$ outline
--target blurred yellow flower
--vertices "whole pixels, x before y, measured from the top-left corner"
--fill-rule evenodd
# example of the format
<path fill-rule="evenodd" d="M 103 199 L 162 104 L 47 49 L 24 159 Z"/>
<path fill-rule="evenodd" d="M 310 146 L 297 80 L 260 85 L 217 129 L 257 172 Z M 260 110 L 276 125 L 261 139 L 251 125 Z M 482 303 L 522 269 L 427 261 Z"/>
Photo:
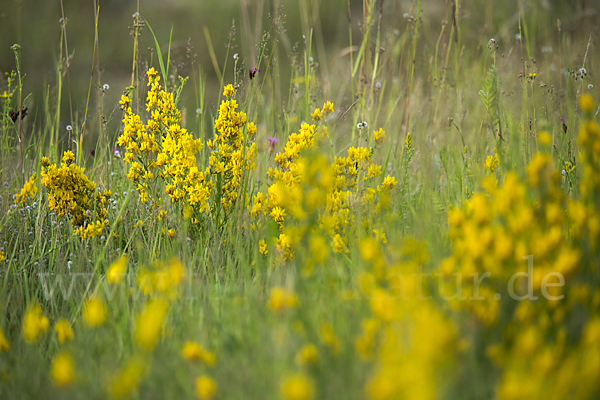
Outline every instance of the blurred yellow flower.
<path fill-rule="evenodd" d="M 205 350 L 198 343 L 189 341 L 184 344 L 182 351 L 182 355 L 185 359 L 190 360 L 204 361 L 207 365 L 212 366 L 215 364 L 215 357 L 213 353 Z"/>
<path fill-rule="evenodd" d="M 280 287 L 275 287 L 271 289 L 270 297 L 267 304 L 269 308 L 276 313 L 281 313 L 287 309 L 296 307 L 298 304 L 298 300 L 295 294 Z"/>
<path fill-rule="evenodd" d="M 3 331 L 1 327 L 0 329 L 0 354 L 2 351 L 6 351 L 10 350 L 10 345 L 8 341 L 6 339 Z"/>
<path fill-rule="evenodd" d="M 47 317 L 43 315 L 40 305 L 35 304 L 28 310 L 24 317 L 22 329 L 22 333 L 27 343 L 34 343 L 42 332 L 47 332 L 49 327 L 49 321 Z"/>
<path fill-rule="evenodd" d="M 161 299 L 150 302 L 147 304 L 142 312 L 136 319 L 136 340 L 139 346 L 144 349 L 149 350 L 153 349 L 157 342 L 159 336 L 162 330 L 164 318 L 168 308 L 166 302 Z"/>
<path fill-rule="evenodd" d="M 83 316 L 84 319 L 87 324 L 92 327 L 98 326 L 104 323 L 107 317 L 107 314 L 105 306 L 103 302 L 97 298 L 93 297 L 87 301 L 84 307 Z"/>
<path fill-rule="evenodd" d="M 211 399 L 216 394 L 217 390 L 217 386 L 213 379 L 204 375 L 197 378 L 196 383 L 196 393 L 198 398 L 202 400 Z"/>
<path fill-rule="evenodd" d="M 301 374 L 294 374 L 283 379 L 281 386 L 281 394 L 284 399 L 289 400 L 307 400 L 313 397 L 313 384 L 305 375 Z"/>
<path fill-rule="evenodd" d="M 323 322 L 320 326 L 321 340 L 326 346 L 330 348 L 331 352 L 334 354 L 338 354 L 340 351 L 340 344 L 338 339 L 335 334 L 331 325 L 327 322 Z"/>
<path fill-rule="evenodd" d="M 57 333 L 59 343 L 63 343 L 66 341 L 74 338 L 74 334 L 69 321 L 63 318 L 58 320 L 54 325 L 54 329 Z"/>
<path fill-rule="evenodd" d="M 316 364 L 319 360 L 319 354 L 317 349 L 315 345 L 311 344 L 307 344 L 298 351 L 295 358 L 297 364 L 301 366 L 312 365 Z"/>
<path fill-rule="evenodd" d="M 552 141 L 552 139 L 550 135 L 546 132 L 540 132 L 540 134 L 538 136 L 539 143 L 543 145 L 547 146 L 551 145 Z"/>
<path fill-rule="evenodd" d="M 106 278 L 109 283 L 117 284 L 120 283 L 125 273 L 127 266 L 127 257 L 121 256 L 111 264 L 106 274 Z"/>
<path fill-rule="evenodd" d="M 584 112 L 589 112 L 593 111 L 594 107 L 594 102 L 592 97 L 588 94 L 583 94 L 585 95 L 581 95 L 579 99 L 579 103 L 581 107 Z"/>
<path fill-rule="evenodd" d="M 58 353 L 55 357 L 52 363 L 51 370 L 51 375 L 55 384 L 61 387 L 66 386 L 73 382 L 75 378 L 74 364 L 72 358 L 69 354 L 63 353 Z"/>
<path fill-rule="evenodd" d="M 112 382 L 111 392 L 114 397 L 124 397 L 131 393 L 139 384 L 144 371 L 144 362 L 138 358 L 133 358 L 128 362 L 126 366 Z"/>

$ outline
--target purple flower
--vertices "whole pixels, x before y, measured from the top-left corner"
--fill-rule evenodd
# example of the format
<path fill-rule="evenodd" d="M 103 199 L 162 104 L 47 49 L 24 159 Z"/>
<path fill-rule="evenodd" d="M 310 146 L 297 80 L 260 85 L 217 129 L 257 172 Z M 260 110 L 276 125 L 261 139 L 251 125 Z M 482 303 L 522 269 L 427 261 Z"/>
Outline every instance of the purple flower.
<path fill-rule="evenodd" d="M 249 76 L 251 81 L 255 76 L 257 72 L 261 72 L 261 70 L 260 70 L 255 67 L 253 68 L 249 68 Z"/>
<path fill-rule="evenodd" d="M 266 140 L 273 146 L 278 143 L 278 139 L 274 137 L 271 137 Z"/>

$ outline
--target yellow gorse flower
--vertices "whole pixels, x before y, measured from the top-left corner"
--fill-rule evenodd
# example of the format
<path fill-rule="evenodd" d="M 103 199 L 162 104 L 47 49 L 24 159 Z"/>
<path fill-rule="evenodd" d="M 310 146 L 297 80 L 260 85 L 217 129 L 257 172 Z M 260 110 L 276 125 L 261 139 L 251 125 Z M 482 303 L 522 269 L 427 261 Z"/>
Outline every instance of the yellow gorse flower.
<path fill-rule="evenodd" d="M 301 366 L 311 365 L 316 364 L 319 360 L 319 354 L 317 349 L 315 345 L 311 344 L 307 344 L 298 351 L 295 358 L 297 364 Z"/>
<path fill-rule="evenodd" d="M 93 327 L 101 325 L 106 321 L 107 315 L 106 309 L 104 303 L 99 299 L 95 297 L 89 299 L 84 306 L 83 317 L 88 326 Z"/>
<path fill-rule="evenodd" d="M 167 303 L 164 300 L 158 299 L 147 304 L 142 311 L 136 318 L 136 341 L 141 348 L 147 350 L 152 350 L 155 346 L 162 330 L 164 319 L 168 309 Z"/>
<path fill-rule="evenodd" d="M 22 332 L 24 338 L 26 342 L 31 343 L 35 342 L 38 338 L 43 332 L 47 332 L 49 327 L 49 321 L 47 317 L 43 315 L 42 309 L 39 305 L 35 304 L 29 308 L 25 315 L 23 319 Z"/>
<path fill-rule="evenodd" d="M 207 376 L 203 375 L 196 379 L 196 394 L 199 399 L 202 400 L 210 399 L 214 397 L 217 391 L 217 386 L 214 380 Z"/>
<path fill-rule="evenodd" d="M 121 256 L 110 265 L 107 271 L 106 276 L 106 280 L 110 283 L 116 284 L 120 283 L 125 274 L 127 266 L 127 257 Z"/>
<path fill-rule="evenodd" d="M 134 358 L 129 360 L 126 365 L 114 379 L 110 388 L 111 395 L 118 398 L 126 397 L 138 387 L 145 371 L 145 365 L 144 361 L 138 358 Z"/>
<path fill-rule="evenodd" d="M 187 341 L 184 345 L 182 349 L 182 356 L 186 359 L 192 361 L 201 361 L 205 363 L 210 366 L 214 366 L 216 361 L 213 353 L 206 350 L 196 342 L 191 342 Z"/>
<path fill-rule="evenodd" d="M 186 278 L 187 274 L 184 266 L 176 258 L 172 258 L 166 262 L 162 262 L 150 267 L 143 267 L 137 275 L 137 283 L 142 292 L 147 295 L 150 295 L 158 292 L 173 296 L 177 294 L 179 288 L 179 284 Z"/>
<path fill-rule="evenodd" d="M 493 173 L 499 166 L 499 160 L 496 149 L 495 147 L 493 150 L 493 155 L 489 156 L 487 156 L 485 163 L 485 169 L 491 173 Z"/>
<path fill-rule="evenodd" d="M 269 299 L 267 303 L 268 307 L 274 312 L 279 314 L 283 312 L 287 309 L 294 308 L 298 305 L 298 300 L 295 294 L 280 287 L 273 287 L 271 291 Z"/>
<path fill-rule="evenodd" d="M 57 335 L 58 342 L 62 344 L 66 341 L 74 338 L 74 334 L 70 324 L 68 320 L 62 318 L 57 321 L 54 326 L 54 330 L 56 331 Z"/>
<path fill-rule="evenodd" d="M 374 131 L 374 138 L 377 143 L 382 143 L 384 140 L 385 142 L 386 137 L 385 130 L 384 132 L 383 128 L 378 129 L 380 130 Z"/>
<path fill-rule="evenodd" d="M 31 199 L 34 199 L 38 189 L 36 185 L 37 178 L 37 174 L 35 172 L 24 185 L 19 194 L 17 194 L 15 199 L 15 203 L 22 203 L 26 202 Z"/>
<path fill-rule="evenodd" d="M 51 368 L 51 374 L 53 381 L 57 386 L 62 387 L 67 386 L 73 382 L 75 378 L 75 374 L 74 363 L 72 358 L 69 354 L 65 353 L 59 353 L 54 357 Z"/>
<path fill-rule="evenodd" d="M 42 160 L 42 174 L 41 185 L 48 190 L 48 207 L 60 216 L 67 215 L 71 218 L 71 224 L 76 229 L 76 233 L 84 239 L 88 237 L 96 237 L 100 235 L 104 227 L 108 225 L 107 214 L 107 202 L 112 194 L 109 190 L 102 193 L 96 188 L 96 184 L 88 179 L 88 177 L 84 174 L 85 170 L 74 164 L 74 154 L 67 150 L 63 155 L 61 166 L 57 168 L 56 164 L 49 164 L 47 158 Z"/>
<path fill-rule="evenodd" d="M 314 389 L 311 380 L 303 374 L 296 374 L 285 377 L 282 381 L 280 389 L 282 397 L 286 400 L 308 400 L 313 397 Z"/>

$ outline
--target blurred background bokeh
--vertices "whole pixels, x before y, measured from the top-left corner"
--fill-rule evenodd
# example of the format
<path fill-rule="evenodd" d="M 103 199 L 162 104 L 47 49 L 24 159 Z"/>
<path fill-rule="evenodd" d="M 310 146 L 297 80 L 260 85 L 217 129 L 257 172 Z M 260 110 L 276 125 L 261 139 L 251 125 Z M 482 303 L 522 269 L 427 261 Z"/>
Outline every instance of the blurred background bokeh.
<path fill-rule="evenodd" d="M 149 23 L 158 39 L 165 59 L 172 28 L 171 55 L 172 70 L 183 76 L 191 76 L 193 70 L 202 72 L 206 78 L 206 108 L 214 112 L 217 106 L 219 82 L 218 75 L 228 60 L 222 81 L 228 83 L 233 81 L 233 54 L 240 54 L 239 71 L 256 66 L 261 40 L 276 19 L 282 21 L 276 43 L 268 41 L 269 52 L 276 46 L 274 61 L 279 69 L 277 79 L 283 93 L 289 90 L 291 59 L 294 53 L 302 53 L 303 35 L 308 36 L 313 28 L 313 52 L 325 97 L 337 100 L 338 87 L 343 86 L 349 71 L 349 32 L 352 31 L 354 45 L 360 43 L 364 1 L 360 0 L 227 0 L 211 1 L 189 0 L 139 0 L 140 16 Z M 94 44 L 94 8 L 98 7 L 98 71 L 94 68 L 90 106 L 97 109 L 102 100 L 106 110 L 117 110 L 120 94 L 130 84 L 133 55 L 133 14 L 137 12 L 138 2 L 134 0 L 62 0 L 66 21 L 66 42 L 72 59 L 63 85 L 61 127 L 72 123 L 68 106 L 71 101 L 76 121 L 80 123 L 85 109 L 92 65 Z M 466 48 L 465 57 L 477 57 L 493 36 L 505 49 L 515 44 L 519 12 L 527 13 L 529 34 L 533 51 L 532 58 L 543 59 L 545 53 L 556 51 L 557 19 L 561 19 L 561 28 L 574 47 L 566 50 L 581 58 L 589 35 L 598 29 L 598 4 L 596 0 L 487 0 L 466 0 L 458 2 L 457 14 L 461 45 Z M 51 109 L 56 97 L 58 60 L 60 56 L 62 10 L 60 0 L 2 0 L 0 10 L 0 74 L 15 70 L 15 61 L 10 46 L 16 43 L 21 44 L 21 70 L 25 74 L 24 93 L 31 94 L 25 105 L 29 107 L 28 123 L 43 126 L 42 110 L 45 96 Z M 444 23 L 452 23 L 453 0 L 421 0 L 421 13 L 423 54 L 431 54 Z M 383 0 L 382 37 L 382 51 L 396 51 L 385 47 L 406 31 L 409 13 L 416 14 L 416 2 L 405 0 Z M 141 32 L 140 60 L 158 67 L 154 40 L 147 26 Z M 183 105 L 189 110 L 197 110 L 193 84 L 188 84 L 183 93 Z M 417 80 L 430 70 L 431 60 L 416 53 Z M 116 137 L 120 116 L 106 111 L 110 134 Z M 110 89 L 102 93 L 100 85 L 108 84 Z M 212 46 L 217 65 L 210 56 Z M 3 78 L 0 89 L 4 90 L 6 82 Z"/>

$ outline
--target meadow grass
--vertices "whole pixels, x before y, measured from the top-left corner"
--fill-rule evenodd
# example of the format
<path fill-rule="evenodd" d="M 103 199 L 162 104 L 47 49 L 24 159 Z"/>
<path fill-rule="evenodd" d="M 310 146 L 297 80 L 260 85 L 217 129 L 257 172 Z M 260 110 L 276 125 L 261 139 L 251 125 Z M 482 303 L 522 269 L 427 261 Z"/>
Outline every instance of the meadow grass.
<path fill-rule="evenodd" d="M 1 83 L 0 296 L 0 391 L 2 398 L 142 398 L 371 399 L 596 398 L 600 390 L 600 288 L 598 236 L 600 232 L 600 130 L 597 124 L 597 11 L 590 2 L 569 3 L 453 1 L 449 2 L 339 1 L 332 6 L 343 22 L 333 36 L 317 0 L 298 0 L 298 29 L 286 31 L 286 8 L 267 2 L 241 3 L 241 25 L 231 27 L 224 53 L 211 38 L 217 34 L 204 26 L 205 53 L 197 55 L 188 42 L 187 57 L 177 52 L 172 39 L 182 28 L 161 20 L 145 20 L 138 4 L 131 21 L 131 69 L 122 73 L 123 88 L 102 81 L 102 11 L 94 0 L 94 39 L 83 89 L 72 87 L 69 49 L 68 6 L 62 8 L 55 83 L 32 97 L 22 61 L 27 42 L 4 50 L 4 57 L 14 57 L 14 68 Z M 143 37 L 154 46 L 148 57 L 140 50 Z"/>

